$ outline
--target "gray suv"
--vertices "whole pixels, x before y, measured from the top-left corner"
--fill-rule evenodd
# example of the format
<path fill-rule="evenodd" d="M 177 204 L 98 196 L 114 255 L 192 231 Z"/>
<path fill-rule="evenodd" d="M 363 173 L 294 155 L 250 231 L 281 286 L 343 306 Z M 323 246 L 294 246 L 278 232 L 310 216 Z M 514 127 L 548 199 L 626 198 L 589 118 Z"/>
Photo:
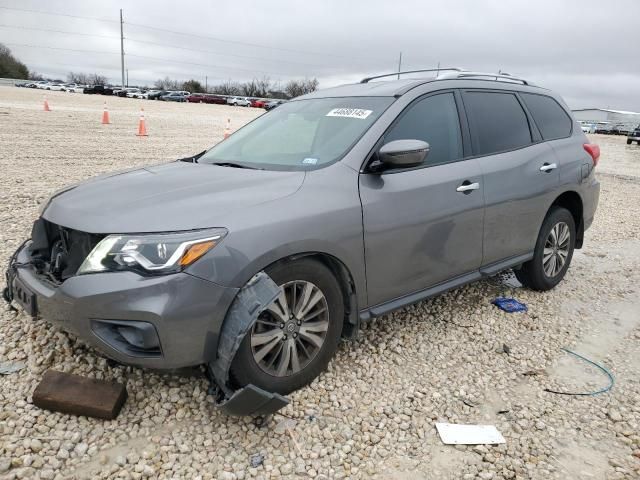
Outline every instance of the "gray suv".
<path fill-rule="evenodd" d="M 205 364 L 224 399 L 242 397 L 237 413 L 267 411 L 257 408 L 311 382 L 328 364 L 342 336 L 355 336 L 359 323 L 512 267 L 522 284 L 538 291 L 552 289 L 567 273 L 574 249 L 582 247 L 585 230 L 591 225 L 599 198 L 599 184 L 594 174 L 600 150 L 588 140 L 560 97 L 515 76 L 440 69 L 436 78 L 383 81 L 377 77 L 299 97 L 259 117 L 206 152 L 178 161 L 98 177 L 52 195 L 33 227 L 32 236 L 12 257 L 7 274 L 6 300 L 18 302 L 28 312 L 59 324 L 118 362 L 163 370 Z"/>

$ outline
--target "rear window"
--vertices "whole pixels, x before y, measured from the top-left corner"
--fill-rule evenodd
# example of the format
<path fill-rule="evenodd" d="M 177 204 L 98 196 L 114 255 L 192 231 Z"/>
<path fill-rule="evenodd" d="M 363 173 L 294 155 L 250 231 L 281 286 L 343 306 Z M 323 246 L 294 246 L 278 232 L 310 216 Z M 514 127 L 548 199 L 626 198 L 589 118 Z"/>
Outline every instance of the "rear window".
<path fill-rule="evenodd" d="M 558 103 L 553 98 L 543 95 L 522 93 L 520 94 L 540 131 L 544 140 L 550 140 L 568 137 L 571 133 L 572 127 L 572 120 Z"/>
<path fill-rule="evenodd" d="M 476 155 L 486 155 L 519 148 L 532 144 L 531 134 L 527 117 L 516 96 L 511 93 L 485 92 L 478 91 L 467 91 L 464 95 L 464 102 L 471 126 L 471 132 Z"/>

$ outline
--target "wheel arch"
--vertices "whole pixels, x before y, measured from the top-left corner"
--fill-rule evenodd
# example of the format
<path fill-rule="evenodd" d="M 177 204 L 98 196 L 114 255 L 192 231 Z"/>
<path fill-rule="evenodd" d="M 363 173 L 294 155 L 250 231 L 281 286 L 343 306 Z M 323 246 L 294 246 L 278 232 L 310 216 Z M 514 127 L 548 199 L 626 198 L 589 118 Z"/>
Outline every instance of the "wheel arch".
<path fill-rule="evenodd" d="M 564 192 L 557 197 L 550 206 L 547 212 L 547 215 L 553 207 L 557 206 L 565 208 L 572 214 L 576 227 L 576 237 L 575 248 L 578 249 L 582 248 L 584 237 L 583 202 L 579 194 L 575 191 L 570 190 Z"/>
<path fill-rule="evenodd" d="M 357 287 L 351 272 L 344 262 L 329 253 L 317 251 L 310 251 L 292 254 L 275 261 L 264 267 L 265 270 L 275 265 L 290 263 L 303 258 L 312 259 L 322 264 L 328 268 L 335 277 L 343 296 L 345 319 L 343 326 L 342 336 L 348 338 L 354 338 L 357 334 L 360 324 L 360 318 L 358 314 Z"/>

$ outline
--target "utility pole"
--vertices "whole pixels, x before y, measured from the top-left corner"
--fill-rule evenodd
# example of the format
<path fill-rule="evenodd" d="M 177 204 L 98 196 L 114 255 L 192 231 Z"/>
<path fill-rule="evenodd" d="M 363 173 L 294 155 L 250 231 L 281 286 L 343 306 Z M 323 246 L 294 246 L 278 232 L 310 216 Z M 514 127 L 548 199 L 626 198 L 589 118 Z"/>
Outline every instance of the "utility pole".
<path fill-rule="evenodd" d="M 400 52 L 399 57 L 398 70 L 398 74 L 397 78 L 398 80 L 400 79 L 400 75 L 402 62 L 402 52 Z"/>
<path fill-rule="evenodd" d="M 128 88 L 128 82 L 129 84 L 128 77 L 128 69 L 126 69 L 126 85 Z"/>
<path fill-rule="evenodd" d="M 205 76 L 205 93 L 209 92 L 208 91 L 208 76 Z"/>
<path fill-rule="evenodd" d="M 121 8 L 120 11 L 120 19 L 121 41 L 121 74 L 122 78 L 121 78 L 123 89 L 125 85 L 125 75 L 124 52 L 124 47 L 123 24 L 123 12 Z M 128 85 L 128 80 L 127 83 Z"/>

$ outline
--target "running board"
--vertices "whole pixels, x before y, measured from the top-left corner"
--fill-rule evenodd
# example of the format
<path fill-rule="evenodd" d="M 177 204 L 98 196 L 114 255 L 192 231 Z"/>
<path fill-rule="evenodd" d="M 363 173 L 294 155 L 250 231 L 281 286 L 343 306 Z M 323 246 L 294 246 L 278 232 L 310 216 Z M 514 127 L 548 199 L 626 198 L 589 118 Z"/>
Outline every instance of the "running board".
<path fill-rule="evenodd" d="M 380 316 L 438 295 L 450 290 L 495 274 L 508 268 L 512 268 L 533 259 L 533 252 L 525 254 L 513 257 L 485 266 L 478 270 L 458 277 L 430 288 L 413 293 L 390 301 L 379 304 L 359 312 L 360 320 L 365 321 Z"/>

